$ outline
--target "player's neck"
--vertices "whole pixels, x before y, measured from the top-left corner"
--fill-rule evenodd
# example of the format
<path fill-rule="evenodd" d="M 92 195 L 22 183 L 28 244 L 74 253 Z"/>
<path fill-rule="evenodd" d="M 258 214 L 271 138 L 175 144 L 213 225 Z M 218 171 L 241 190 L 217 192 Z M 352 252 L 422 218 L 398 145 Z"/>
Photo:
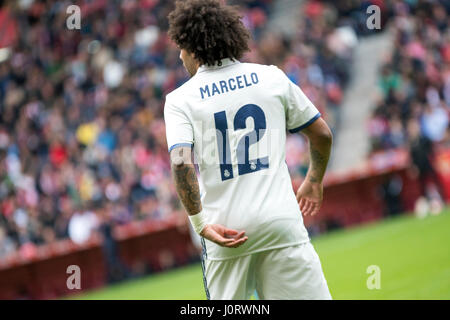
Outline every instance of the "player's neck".
<path fill-rule="evenodd" d="M 198 64 L 198 66 L 196 72 L 196 73 L 200 72 L 204 70 L 212 70 L 214 69 L 223 67 L 233 63 L 239 63 L 239 61 L 235 59 L 229 57 L 218 60 L 216 60 L 213 65 L 203 64 Z"/>

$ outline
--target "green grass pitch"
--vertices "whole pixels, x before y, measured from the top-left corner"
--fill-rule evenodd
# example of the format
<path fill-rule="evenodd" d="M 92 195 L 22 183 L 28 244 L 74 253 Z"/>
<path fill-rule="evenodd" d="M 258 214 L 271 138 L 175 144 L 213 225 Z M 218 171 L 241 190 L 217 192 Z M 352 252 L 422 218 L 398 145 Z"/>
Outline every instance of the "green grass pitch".
<path fill-rule="evenodd" d="M 329 288 L 334 299 L 450 299 L 450 209 L 441 214 L 420 219 L 408 214 L 383 220 L 380 222 L 332 232 L 313 238 L 312 242 L 320 257 Z M 205 299 L 200 263 L 186 267 L 130 281 L 74 296 L 68 297 L 79 299 L 140 299 L 163 300 L 192 299 L 192 300 Z M 368 273 L 367 268 L 372 264 L 380 267 L 380 280 L 381 288 L 369 290 L 367 286 Z"/>

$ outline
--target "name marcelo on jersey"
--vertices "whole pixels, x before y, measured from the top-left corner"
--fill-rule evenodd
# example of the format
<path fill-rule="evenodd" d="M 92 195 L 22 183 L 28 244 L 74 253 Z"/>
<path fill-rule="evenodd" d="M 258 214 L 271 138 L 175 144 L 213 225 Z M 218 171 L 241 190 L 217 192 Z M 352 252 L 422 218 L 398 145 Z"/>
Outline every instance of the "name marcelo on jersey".
<path fill-rule="evenodd" d="M 254 72 L 249 75 L 241 75 L 231 78 L 227 80 L 222 80 L 199 88 L 202 99 L 213 96 L 216 94 L 220 94 L 224 93 L 238 89 L 242 89 L 246 87 L 249 87 L 259 82 L 257 74 Z"/>

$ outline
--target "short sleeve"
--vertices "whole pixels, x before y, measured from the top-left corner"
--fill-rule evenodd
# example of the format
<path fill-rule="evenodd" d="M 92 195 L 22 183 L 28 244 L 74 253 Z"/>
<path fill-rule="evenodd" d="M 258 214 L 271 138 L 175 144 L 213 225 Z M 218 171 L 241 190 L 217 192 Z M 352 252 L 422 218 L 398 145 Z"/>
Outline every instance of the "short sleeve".
<path fill-rule="evenodd" d="M 295 133 L 307 127 L 320 117 L 321 115 L 319 111 L 298 86 L 291 81 L 285 74 L 284 72 L 277 68 L 281 74 L 283 84 L 284 92 L 283 102 L 285 107 L 287 127 L 290 133 Z"/>
<path fill-rule="evenodd" d="M 172 103 L 167 97 L 164 109 L 164 117 L 166 129 L 166 135 L 169 152 L 173 149 L 177 147 L 184 146 L 192 146 L 194 142 L 193 139 L 193 130 L 192 125 L 184 111 Z"/>

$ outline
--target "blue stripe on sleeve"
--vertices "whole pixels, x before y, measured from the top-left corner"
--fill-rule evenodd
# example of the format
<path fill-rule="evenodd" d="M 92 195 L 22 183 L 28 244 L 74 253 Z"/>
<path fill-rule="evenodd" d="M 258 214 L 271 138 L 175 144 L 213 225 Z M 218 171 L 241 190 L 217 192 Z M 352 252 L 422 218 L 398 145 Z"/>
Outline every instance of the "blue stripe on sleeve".
<path fill-rule="evenodd" d="M 174 148 L 181 147 L 191 147 L 194 145 L 191 143 L 177 143 L 179 144 L 172 145 L 169 149 L 169 154 Z"/>
<path fill-rule="evenodd" d="M 295 133 L 309 126 L 310 125 L 321 116 L 321 115 L 320 111 L 319 113 L 314 116 L 314 117 L 304 124 L 296 128 L 292 129 L 289 130 L 290 133 Z"/>

